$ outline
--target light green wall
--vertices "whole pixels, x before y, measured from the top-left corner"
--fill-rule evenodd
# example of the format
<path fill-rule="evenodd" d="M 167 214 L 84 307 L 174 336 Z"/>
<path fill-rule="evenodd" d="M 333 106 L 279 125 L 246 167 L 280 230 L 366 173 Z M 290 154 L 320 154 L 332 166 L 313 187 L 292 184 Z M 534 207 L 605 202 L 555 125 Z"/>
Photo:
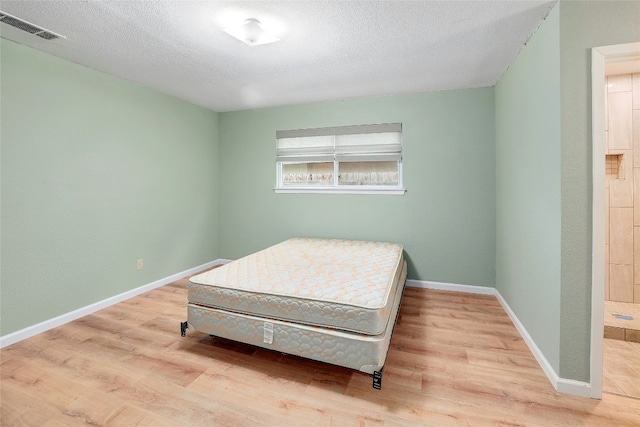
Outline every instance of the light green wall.
<path fill-rule="evenodd" d="M 591 184 L 592 180 L 591 137 L 591 48 L 604 45 L 627 43 L 640 40 L 640 2 L 608 2 L 560 1 L 496 86 L 497 226 L 496 286 L 554 369 L 561 378 L 590 381 L 591 292 Z M 520 221 L 527 227 L 517 228 Z"/>
<path fill-rule="evenodd" d="M 559 14 L 556 6 L 546 20 L 502 77 L 495 90 L 496 104 L 497 245 L 496 266 L 496 287 L 555 370 L 559 370 L 560 326 L 560 236 L 561 222 L 560 189 L 561 167 Z"/>
<path fill-rule="evenodd" d="M 409 263 L 409 278 L 424 280 L 486 286 L 495 286 L 495 159 L 494 106 L 493 88 L 485 88 L 414 95 L 393 96 L 226 113 L 220 114 L 221 168 L 220 214 L 221 220 L 220 250 L 223 257 L 233 259 L 294 236 L 313 236 L 391 241 L 403 243 Z M 404 180 L 408 192 L 403 196 L 375 195 L 275 194 L 275 130 L 374 123 L 403 122 Z"/>
<path fill-rule="evenodd" d="M 218 114 L 3 39 L 0 43 L 1 57 L 1 248 L 1 334 L 4 335 L 218 258 Z M 138 258 L 144 259 L 144 270 L 135 271 Z"/>
<path fill-rule="evenodd" d="M 591 296 L 591 259 L 592 195 L 591 76 L 591 47 L 627 43 L 640 41 L 640 1 L 584 2 L 561 1 L 560 6 L 561 89 L 562 149 L 561 153 L 562 169 L 561 201 L 562 215 L 561 252 L 562 256 L 561 273 L 562 282 L 560 348 L 560 376 L 566 378 L 589 380 Z"/>

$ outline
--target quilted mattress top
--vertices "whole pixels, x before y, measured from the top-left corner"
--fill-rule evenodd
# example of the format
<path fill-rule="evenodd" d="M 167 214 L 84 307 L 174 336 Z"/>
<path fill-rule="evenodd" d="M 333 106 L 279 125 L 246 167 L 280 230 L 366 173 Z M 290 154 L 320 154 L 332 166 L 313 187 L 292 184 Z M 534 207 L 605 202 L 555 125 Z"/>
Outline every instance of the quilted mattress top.
<path fill-rule="evenodd" d="M 403 265 L 403 248 L 401 244 L 362 241 L 304 238 L 294 238 L 212 270 L 200 274 L 191 278 L 189 285 L 189 303 L 309 324 L 317 325 L 375 335 L 384 331 Z"/>

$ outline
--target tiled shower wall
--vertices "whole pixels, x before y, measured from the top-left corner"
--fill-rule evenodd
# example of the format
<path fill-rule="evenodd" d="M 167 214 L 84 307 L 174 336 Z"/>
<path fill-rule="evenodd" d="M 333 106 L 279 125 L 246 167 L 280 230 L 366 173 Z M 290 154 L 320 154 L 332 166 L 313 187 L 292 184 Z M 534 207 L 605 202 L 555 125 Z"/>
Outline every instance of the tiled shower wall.
<path fill-rule="evenodd" d="M 605 251 L 606 257 L 605 300 L 640 303 L 640 73 L 607 76 L 606 93 L 607 113 L 606 128 L 607 132 L 606 177 L 606 220 Z"/>

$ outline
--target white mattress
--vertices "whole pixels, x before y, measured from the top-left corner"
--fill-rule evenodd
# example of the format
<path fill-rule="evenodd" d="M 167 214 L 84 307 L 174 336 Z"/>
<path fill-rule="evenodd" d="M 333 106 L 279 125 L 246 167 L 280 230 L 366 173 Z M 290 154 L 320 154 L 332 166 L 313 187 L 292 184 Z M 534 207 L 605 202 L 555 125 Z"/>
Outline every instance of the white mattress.
<path fill-rule="evenodd" d="M 404 265 L 402 244 L 328 239 L 296 238 L 286 241 L 223 266 L 190 278 L 188 297 L 190 304 L 233 311 L 237 313 L 337 329 L 371 335 L 379 335 L 385 331 L 399 282 L 403 287 L 405 281 L 400 279 Z"/>
<path fill-rule="evenodd" d="M 406 278 L 406 263 L 403 261 L 398 279 L 399 286 L 394 287 L 394 292 L 390 297 L 390 310 L 383 332 L 377 335 L 365 335 L 314 326 L 303 325 L 279 320 L 266 319 L 255 316 L 192 304 L 188 304 L 188 328 L 206 333 L 282 352 L 353 369 L 372 374 L 383 367 L 400 304 Z"/>

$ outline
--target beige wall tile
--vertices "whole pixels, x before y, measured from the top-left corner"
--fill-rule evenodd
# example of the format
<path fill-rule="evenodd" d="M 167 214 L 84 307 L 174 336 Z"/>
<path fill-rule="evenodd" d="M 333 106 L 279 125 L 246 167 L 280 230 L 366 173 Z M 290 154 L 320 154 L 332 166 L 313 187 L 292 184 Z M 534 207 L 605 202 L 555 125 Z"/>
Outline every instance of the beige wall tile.
<path fill-rule="evenodd" d="M 640 284 L 640 227 L 634 227 L 634 264 L 633 262 L 634 268 L 634 284 Z"/>
<path fill-rule="evenodd" d="M 610 233 L 609 237 L 610 255 L 610 262 L 613 264 L 622 264 L 633 265 L 633 208 L 615 208 L 611 207 L 609 211 L 610 215 Z"/>
<path fill-rule="evenodd" d="M 634 203 L 634 225 L 640 225 L 640 168 L 634 168 L 634 201 L 636 200 L 638 201 L 637 206 Z"/>
<path fill-rule="evenodd" d="M 632 87 L 633 85 L 633 109 L 636 110 L 640 109 L 640 73 L 634 73 L 633 76 Z"/>
<path fill-rule="evenodd" d="M 622 154 L 618 179 L 607 179 L 605 194 L 606 209 L 605 214 L 605 264 L 605 299 L 615 301 L 633 302 L 636 297 L 640 299 L 640 74 L 608 76 L 605 94 L 607 121 L 607 154 Z M 638 111 L 632 111 L 637 105 Z M 634 201 L 639 204 L 634 208 Z"/>
<path fill-rule="evenodd" d="M 634 284 L 634 303 L 639 304 L 640 304 L 640 284 Z"/>
<path fill-rule="evenodd" d="M 609 301 L 610 299 L 610 294 L 609 290 L 610 284 L 610 266 L 609 249 L 609 245 L 605 245 L 605 274 L 604 283 L 605 297 L 605 301 Z"/>
<path fill-rule="evenodd" d="M 632 74 L 621 74 L 619 75 L 607 76 L 606 82 L 607 88 L 609 93 L 624 92 L 628 92 L 632 91 Z"/>
<path fill-rule="evenodd" d="M 634 163 L 636 166 L 640 166 L 640 109 L 636 110 L 633 110 L 632 115 L 633 139 L 634 161 L 638 161 Z"/>
<path fill-rule="evenodd" d="M 609 198 L 610 207 L 634 207 L 634 185 L 633 150 L 620 150 L 618 154 L 621 154 L 621 161 L 619 165 L 619 170 L 618 179 L 609 179 L 610 193 L 610 200 Z"/>
<path fill-rule="evenodd" d="M 611 264 L 610 273 L 610 301 L 633 302 L 633 294 L 634 290 L 633 279 L 633 265 L 625 265 Z"/>
<path fill-rule="evenodd" d="M 610 237 L 609 239 L 610 229 L 610 215 L 609 211 L 610 207 L 609 198 L 609 188 L 606 188 L 605 191 L 605 244 L 609 246 Z M 638 179 L 640 179 L 640 169 L 638 172 Z M 634 225 L 635 223 L 635 209 L 634 211 Z M 640 211 L 638 215 L 640 222 Z"/>
<path fill-rule="evenodd" d="M 632 149 L 633 145 L 632 130 L 632 96 L 631 92 L 617 92 L 615 93 L 609 93 L 608 99 L 609 111 L 608 117 L 609 125 L 609 150 L 627 150 Z"/>
<path fill-rule="evenodd" d="M 605 81 L 605 88 L 604 92 L 605 92 L 604 96 L 605 104 L 605 112 L 604 110 L 605 116 L 605 132 L 609 133 L 608 132 L 608 128 L 609 124 L 608 115 L 609 102 L 608 97 L 608 85 Z M 609 148 L 608 140 L 608 136 L 607 135 L 605 149 L 608 150 Z M 608 78 L 607 76 L 607 80 L 608 82 Z"/>

